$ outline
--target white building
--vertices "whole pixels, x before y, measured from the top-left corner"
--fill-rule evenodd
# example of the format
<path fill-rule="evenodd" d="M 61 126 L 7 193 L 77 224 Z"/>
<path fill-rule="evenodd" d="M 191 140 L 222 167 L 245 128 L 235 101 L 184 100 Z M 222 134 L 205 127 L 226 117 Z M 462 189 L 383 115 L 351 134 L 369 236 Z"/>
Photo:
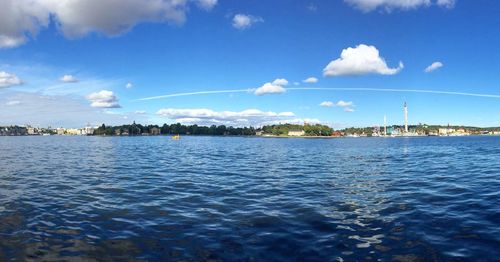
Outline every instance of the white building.
<path fill-rule="evenodd" d="M 291 129 L 290 131 L 289 129 L 288 136 L 303 136 L 305 135 L 305 131 L 304 130 L 296 129 Z"/>

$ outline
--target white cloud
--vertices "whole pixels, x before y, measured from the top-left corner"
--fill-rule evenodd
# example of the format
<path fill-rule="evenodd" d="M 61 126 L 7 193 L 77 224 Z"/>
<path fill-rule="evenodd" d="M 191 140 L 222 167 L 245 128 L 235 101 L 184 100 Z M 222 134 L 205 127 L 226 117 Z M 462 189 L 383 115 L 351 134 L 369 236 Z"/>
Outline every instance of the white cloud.
<path fill-rule="evenodd" d="M 48 27 L 51 21 L 55 23 L 57 28 L 67 37 L 73 38 L 80 37 L 93 32 L 101 33 L 108 36 L 116 36 L 128 31 L 136 25 L 143 22 L 164 22 L 180 24 L 185 21 L 189 3 L 193 2 L 202 9 L 209 10 L 217 4 L 217 0 L 197 0 L 191 1 L 181 0 L 56 0 L 2 0 L 0 12 L 0 48 L 16 47 L 26 42 L 29 37 L 35 37 L 40 30 Z"/>
<path fill-rule="evenodd" d="M 264 95 L 267 94 L 278 94 L 285 93 L 287 89 L 283 88 L 289 83 L 286 79 L 275 79 L 273 82 L 269 83 L 269 82 L 256 89 L 255 88 L 254 94 L 258 96 Z"/>
<path fill-rule="evenodd" d="M 279 94 L 287 92 L 285 91 L 287 90 L 283 87 L 279 85 L 275 85 L 271 83 L 265 83 L 264 85 L 256 89 L 254 92 L 255 95 L 259 96 L 267 94 Z"/>
<path fill-rule="evenodd" d="M 317 83 L 318 81 L 319 80 L 315 77 L 310 77 L 302 81 L 305 83 Z"/>
<path fill-rule="evenodd" d="M 135 114 L 141 114 L 139 115 L 146 114 L 146 111 L 142 110 L 137 110 L 139 111 L 135 111 Z"/>
<path fill-rule="evenodd" d="M 4 104 L 7 106 L 12 106 L 19 105 L 21 102 L 18 100 L 10 100 L 12 101 L 8 101 Z"/>
<path fill-rule="evenodd" d="M 101 92 L 96 92 L 91 94 L 87 96 L 87 99 L 91 102 L 91 106 L 93 107 L 102 108 L 117 108 L 121 107 L 118 102 L 118 98 L 116 97 L 112 91 L 104 90 L 99 91 Z"/>
<path fill-rule="evenodd" d="M 344 111 L 347 112 L 354 112 L 355 110 L 351 108 L 345 108 Z"/>
<path fill-rule="evenodd" d="M 232 22 L 232 24 L 234 28 L 244 30 L 242 29 L 246 29 L 252 26 L 253 24 L 261 22 L 265 22 L 264 21 L 261 17 L 258 17 L 250 15 L 241 14 L 237 14 L 233 17 Z"/>
<path fill-rule="evenodd" d="M 289 120 L 296 115 L 291 112 L 283 112 L 279 113 L 268 111 L 263 111 L 256 109 L 249 109 L 241 111 L 216 111 L 209 109 L 183 109 L 165 108 L 157 111 L 157 114 L 172 120 L 183 123 L 212 124 L 222 124 L 238 126 L 245 125 L 256 125 L 272 121 L 280 121 Z"/>
<path fill-rule="evenodd" d="M 369 12 L 381 8 L 386 11 L 389 12 L 396 9 L 405 10 L 415 9 L 421 7 L 427 7 L 433 5 L 449 8 L 454 8 L 455 0 L 400 0 L 343 0 L 347 3 L 364 12 Z"/>
<path fill-rule="evenodd" d="M 128 83 L 124 86 L 128 89 L 129 89 L 133 88 L 133 84 L 129 82 L 130 83 Z"/>
<path fill-rule="evenodd" d="M 76 78 L 72 75 L 64 75 L 64 76 L 60 78 L 60 81 L 67 83 L 73 83 L 78 82 L 78 79 Z"/>
<path fill-rule="evenodd" d="M 333 102 L 329 101 L 325 101 L 319 104 L 319 105 L 323 107 L 331 107 L 335 104 Z"/>
<path fill-rule="evenodd" d="M 99 108 L 92 108 L 83 97 L 71 95 L 43 95 L 39 93 L 17 92 L 10 92 L 0 97 L 0 126 L 7 125 L 20 125 L 29 124 L 35 126 L 45 127 L 49 126 L 56 127 L 82 127 L 89 123 L 93 126 L 102 124 L 111 125 L 130 123 L 132 121 L 126 121 L 123 117 L 128 115 L 129 119 L 133 119 L 140 123 L 149 122 L 148 115 L 138 115 L 131 113 L 116 114 L 112 115 Z M 19 101 L 14 105 L 7 105 L 13 101 Z"/>
<path fill-rule="evenodd" d="M 429 73 L 438 69 L 444 66 L 443 65 L 441 62 L 437 61 L 435 62 L 434 62 L 430 65 L 427 67 L 426 67 L 424 71 L 427 73 Z"/>
<path fill-rule="evenodd" d="M 0 71 L 0 88 L 4 88 L 22 84 L 22 82 L 15 74 L 11 74 L 3 71 Z"/>
<path fill-rule="evenodd" d="M 342 50 L 340 58 L 332 61 L 323 69 L 323 74 L 326 76 L 336 76 L 359 75 L 371 74 L 392 75 L 396 74 L 402 70 L 404 66 L 402 62 L 399 62 L 399 66 L 396 68 L 389 68 L 384 59 L 379 54 L 378 49 L 374 46 L 360 44 L 354 48 L 350 47 L 346 49 Z"/>
<path fill-rule="evenodd" d="M 27 41 L 27 35 L 35 36 L 41 27 L 46 27 L 49 22 L 49 18 L 48 11 L 44 4 L 47 1 L 17 0 L 1 0 L 0 17 L 0 48 L 5 48 L 14 47 L 22 44 Z"/>
<path fill-rule="evenodd" d="M 219 0 L 196 0 L 197 4 L 199 7 L 208 11 L 212 9 L 217 5 L 218 1 Z"/>
<path fill-rule="evenodd" d="M 288 81 L 287 80 L 282 78 L 277 78 L 279 79 L 275 79 L 272 83 L 274 85 L 284 86 L 288 85 Z"/>
<path fill-rule="evenodd" d="M 353 102 L 351 101 L 345 101 L 341 100 L 337 102 L 336 105 L 337 106 L 342 107 L 346 107 L 353 106 Z"/>

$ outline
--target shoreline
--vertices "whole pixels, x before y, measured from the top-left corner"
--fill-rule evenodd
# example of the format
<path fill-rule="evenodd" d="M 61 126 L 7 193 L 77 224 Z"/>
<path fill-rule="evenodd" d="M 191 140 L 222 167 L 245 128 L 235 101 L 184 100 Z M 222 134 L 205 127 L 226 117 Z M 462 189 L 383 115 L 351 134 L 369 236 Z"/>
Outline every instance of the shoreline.
<path fill-rule="evenodd" d="M 302 139 L 335 139 L 350 138 L 354 139 L 359 138 L 417 138 L 442 137 L 500 137 L 500 135 L 495 135 L 487 134 L 483 135 L 479 134 L 475 134 L 469 135 L 441 136 L 428 135 L 416 136 L 291 136 L 261 135 L 180 135 L 181 139 L 184 137 L 234 137 L 257 138 L 286 138 L 295 139 L 293 138 Z M 55 134 L 53 135 L 0 135 L 0 137 L 50 137 L 54 136 L 63 137 L 168 137 L 170 138 L 176 135 L 171 134 L 165 135 L 98 135 L 59 135 Z"/>

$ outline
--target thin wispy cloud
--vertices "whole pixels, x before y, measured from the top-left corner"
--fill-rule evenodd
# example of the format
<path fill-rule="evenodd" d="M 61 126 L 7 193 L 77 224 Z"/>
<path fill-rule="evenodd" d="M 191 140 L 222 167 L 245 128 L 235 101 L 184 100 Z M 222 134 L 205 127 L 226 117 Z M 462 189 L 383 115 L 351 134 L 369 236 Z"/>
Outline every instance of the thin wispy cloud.
<path fill-rule="evenodd" d="M 409 10 L 418 8 L 423 7 L 428 7 L 434 5 L 441 7 L 449 8 L 453 8 L 455 4 L 455 0 L 343 0 L 348 4 L 364 12 L 370 12 L 379 9 L 381 9 L 387 12 L 391 12 L 393 10 Z"/>
<path fill-rule="evenodd" d="M 427 73 L 433 72 L 434 71 L 444 66 L 443 63 L 442 63 L 438 61 L 435 62 L 434 62 L 430 65 L 427 67 L 426 67 L 424 71 Z"/>
<path fill-rule="evenodd" d="M 47 126 L 58 127 L 81 127 L 89 123 L 94 126 L 104 123 L 112 125 L 130 123 L 130 121 L 123 118 L 126 115 L 129 119 L 133 114 L 136 121 L 147 121 L 148 115 L 138 115 L 131 113 L 108 114 L 101 108 L 90 107 L 83 97 L 78 97 L 71 95 L 44 95 L 39 93 L 21 92 L 15 92 L 0 96 L 0 126 L 5 125 L 23 125 L 28 123 L 34 126 L 47 127 Z"/>

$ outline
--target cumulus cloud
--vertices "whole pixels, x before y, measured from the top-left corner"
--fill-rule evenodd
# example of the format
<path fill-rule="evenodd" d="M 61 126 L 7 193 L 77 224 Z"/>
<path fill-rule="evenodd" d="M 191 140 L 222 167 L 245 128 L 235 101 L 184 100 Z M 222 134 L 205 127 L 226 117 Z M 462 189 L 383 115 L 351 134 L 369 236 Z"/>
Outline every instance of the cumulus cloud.
<path fill-rule="evenodd" d="M 277 78 L 279 79 L 275 79 L 272 83 L 274 85 L 284 86 L 288 85 L 288 81 L 287 80 L 282 78 Z"/>
<path fill-rule="evenodd" d="M 258 96 L 264 95 L 267 94 L 280 94 L 286 92 L 286 89 L 283 87 L 289 84 L 287 80 L 282 78 L 278 78 L 271 82 L 266 83 L 260 87 L 256 89 L 255 88 L 254 94 Z"/>
<path fill-rule="evenodd" d="M 42 29 L 48 27 L 51 21 L 55 23 L 57 28 L 67 37 L 72 38 L 81 37 L 90 33 L 97 32 L 109 36 L 115 36 L 126 32 L 141 22 L 163 22 L 180 24 L 185 21 L 189 1 L 182 0 L 57 0 L 2 0 L 2 7 L 0 11 L 0 46 L 5 48 L 18 46 L 26 42 L 29 37 L 34 37 Z M 217 4 L 217 0 L 193 0 L 202 9 L 208 10 Z"/>
<path fill-rule="evenodd" d="M 265 21 L 260 17 L 258 17 L 250 15 L 241 14 L 237 14 L 233 17 L 232 22 L 232 24 L 234 28 L 242 30 L 245 29 L 250 28 L 253 24 L 263 22 Z"/>
<path fill-rule="evenodd" d="M 361 44 L 353 48 L 352 47 L 342 50 L 340 58 L 332 61 L 323 69 L 324 76 L 337 76 L 360 75 L 370 74 L 393 75 L 398 73 L 402 70 L 404 66 L 402 62 L 399 62 L 399 66 L 396 68 L 389 68 L 384 59 L 380 56 L 379 51 L 375 46 Z"/>
<path fill-rule="evenodd" d="M 324 101 L 318 105 L 321 105 L 319 106 L 326 107 L 331 107 L 335 104 L 333 102 L 329 101 Z"/>
<path fill-rule="evenodd" d="M 302 81 L 305 83 L 317 83 L 318 81 L 319 80 L 315 77 L 310 77 Z"/>
<path fill-rule="evenodd" d="M 49 22 L 49 14 L 44 1 L 20 0 L 1 0 L 0 17 L 0 48 L 5 48 L 14 47 L 22 44 L 27 41 L 27 35 L 35 36 L 41 27 L 46 27 Z"/>
<path fill-rule="evenodd" d="M 130 83 L 128 83 L 124 86 L 128 89 L 129 89 L 133 88 L 133 84 L 129 82 Z"/>
<path fill-rule="evenodd" d="M 119 108 L 121 107 L 118 102 L 118 98 L 116 97 L 112 91 L 105 90 L 101 90 L 101 91 L 93 93 L 87 96 L 87 99 L 91 102 L 91 106 L 93 107 L 102 108 Z"/>
<path fill-rule="evenodd" d="M 382 9 L 389 12 L 396 9 L 402 10 L 406 10 L 415 9 L 421 7 L 427 7 L 432 5 L 436 5 L 441 7 L 450 8 L 454 7 L 455 3 L 455 0 L 393 0 L 343 0 L 352 6 L 365 12 L 373 11 L 378 9 Z"/>
<path fill-rule="evenodd" d="M 263 111 L 256 109 L 249 109 L 241 111 L 216 111 L 209 109 L 186 109 L 164 108 L 157 111 L 157 115 L 159 115 L 175 121 L 183 123 L 200 124 L 206 125 L 209 124 L 221 124 L 237 126 L 248 125 L 257 125 L 273 121 L 282 121 L 289 120 L 295 116 L 293 112 L 284 112 L 278 113 L 270 111 Z"/>
<path fill-rule="evenodd" d="M 17 85 L 21 85 L 22 83 L 21 79 L 18 78 L 15 74 L 11 74 L 3 71 L 0 71 L 0 88 L 5 88 Z"/>
<path fill-rule="evenodd" d="M 426 67 L 424 71 L 427 73 L 429 73 L 438 69 L 444 66 L 443 65 L 441 62 L 437 61 L 435 62 L 434 62 L 430 65 L 427 67 Z"/>
<path fill-rule="evenodd" d="M 346 112 L 350 112 L 348 113 L 353 112 L 356 111 L 352 108 L 345 108 L 344 111 Z"/>
<path fill-rule="evenodd" d="M 64 76 L 60 78 L 60 81 L 67 83 L 73 83 L 78 82 L 78 79 L 72 75 L 64 75 Z"/>

